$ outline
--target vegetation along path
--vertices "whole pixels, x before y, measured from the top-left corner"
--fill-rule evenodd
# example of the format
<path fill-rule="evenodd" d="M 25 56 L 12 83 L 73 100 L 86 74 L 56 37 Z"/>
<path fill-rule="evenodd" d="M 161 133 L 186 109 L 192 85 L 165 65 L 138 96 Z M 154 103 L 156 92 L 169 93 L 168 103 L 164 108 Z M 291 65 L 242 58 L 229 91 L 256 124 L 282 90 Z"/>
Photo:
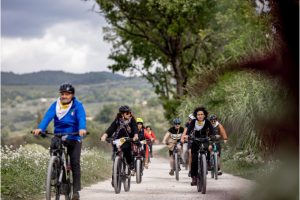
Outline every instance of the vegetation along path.
<path fill-rule="evenodd" d="M 224 174 L 217 180 L 212 179 L 209 173 L 207 177 L 207 194 L 202 194 L 198 192 L 196 186 L 190 187 L 191 178 L 188 177 L 187 171 L 183 169 L 180 173 L 180 180 L 176 181 L 174 176 L 169 176 L 169 167 L 168 160 L 164 158 L 154 157 L 151 161 L 149 169 L 144 171 L 143 180 L 141 184 L 136 184 L 135 177 L 132 177 L 130 192 L 124 192 L 123 187 L 120 194 L 115 194 L 113 187 L 111 185 L 111 181 L 110 179 L 85 188 L 81 192 L 81 200 L 108 199 L 132 199 L 130 200 L 139 199 L 165 199 L 163 200 L 172 199 L 208 199 L 212 200 L 231 199 L 238 199 L 246 195 L 248 190 L 255 185 L 253 182 L 248 180 L 233 176 L 228 174 Z M 160 145 L 154 146 L 156 151 L 163 146 Z"/>

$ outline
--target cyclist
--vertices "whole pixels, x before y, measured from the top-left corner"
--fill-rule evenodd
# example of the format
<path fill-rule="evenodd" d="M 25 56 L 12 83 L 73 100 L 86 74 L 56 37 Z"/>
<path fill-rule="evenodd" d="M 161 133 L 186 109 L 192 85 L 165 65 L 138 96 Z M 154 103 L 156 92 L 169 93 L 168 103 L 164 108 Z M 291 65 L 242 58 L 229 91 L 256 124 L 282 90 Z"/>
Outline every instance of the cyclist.
<path fill-rule="evenodd" d="M 81 184 L 80 159 L 82 143 L 82 136 L 86 135 L 86 117 L 85 110 L 81 102 L 78 101 L 75 97 L 75 88 L 69 83 L 64 83 L 59 87 L 60 96 L 50 107 L 46 113 L 44 117 L 40 123 L 37 129 L 33 130 L 35 135 L 39 135 L 40 133 L 45 131 L 49 123 L 54 119 L 54 133 L 64 133 L 68 134 L 77 132 L 80 134 L 76 136 L 72 135 L 68 136 L 65 144 L 67 147 L 67 153 L 70 157 L 72 171 L 73 177 L 73 193 L 72 200 L 79 200 L 79 192 L 81 188 Z M 54 141 L 52 139 L 52 144 Z"/>
<path fill-rule="evenodd" d="M 169 129 L 165 135 L 162 142 L 163 144 L 167 144 L 169 149 L 169 154 L 170 170 L 169 175 L 173 176 L 174 174 L 174 168 L 173 170 L 174 165 L 173 150 L 175 145 L 177 145 L 180 140 L 182 134 L 184 130 L 184 129 L 181 125 L 181 121 L 179 118 L 175 118 L 173 121 L 173 125 L 175 125 Z M 181 148 L 179 144 L 178 147 L 179 153 L 181 150 Z"/>
<path fill-rule="evenodd" d="M 140 141 L 144 140 L 146 139 L 152 141 L 150 140 L 154 140 L 153 139 L 149 133 L 148 135 L 148 133 L 145 129 L 144 125 L 142 124 L 144 123 L 142 118 L 137 118 L 136 121 L 137 121 L 138 131 L 139 131 L 138 133 L 138 137 Z M 148 144 L 144 144 L 144 152 L 145 164 L 145 168 L 148 169 L 149 161 L 148 163 L 149 159 L 149 149 Z"/>
<path fill-rule="evenodd" d="M 146 130 L 147 132 L 152 138 L 150 142 L 148 142 L 149 147 L 150 151 L 150 157 L 152 158 L 153 157 L 152 148 L 153 143 L 156 141 L 156 136 L 154 132 L 149 125 L 148 127 L 147 125 Z"/>
<path fill-rule="evenodd" d="M 205 138 L 214 135 L 214 130 L 212 125 L 208 119 L 207 120 L 208 113 L 204 107 L 199 107 L 195 109 L 193 114 L 196 119 L 192 120 L 192 121 L 189 125 L 187 132 L 187 135 L 193 134 L 194 137 L 199 138 Z M 197 177 L 196 179 L 198 169 L 198 165 L 197 161 L 198 159 L 198 155 L 199 145 L 196 145 L 198 144 L 192 142 L 191 145 L 192 160 L 191 169 L 192 182 L 191 183 L 192 186 L 197 185 Z M 213 148 L 207 143 L 205 144 L 204 144 L 206 149 L 208 150 L 208 148 Z M 209 158 L 209 154 L 208 157 L 206 158 Z"/>
<path fill-rule="evenodd" d="M 131 110 L 128 105 L 124 105 L 119 108 L 119 112 L 116 117 L 114 121 L 112 122 L 110 126 L 101 137 L 101 141 L 106 141 L 107 137 L 109 137 L 109 138 L 113 135 L 114 135 L 114 139 L 118 139 L 122 137 L 126 137 L 133 138 L 134 141 L 138 140 L 138 130 L 136 121 L 133 115 L 132 114 Z M 129 143 L 124 143 L 122 146 L 122 150 L 127 162 L 130 166 L 130 170 L 134 169 L 133 157 L 132 159 L 131 144 Z M 117 151 L 115 144 L 114 146 L 114 152 Z"/>
<path fill-rule="evenodd" d="M 183 145 L 183 156 L 182 156 L 184 161 L 186 161 L 185 155 L 186 156 L 185 152 L 188 151 L 188 163 L 186 163 L 184 164 L 189 166 L 188 167 L 189 171 L 188 176 L 191 177 L 191 159 L 192 161 L 191 154 L 191 150 L 190 145 L 191 147 L 189 140 L 188 142 L 187 130 L 189 125 L 192 121 L 193 120 L 195 119 L 194 115 L 192 114 L 193 113 L 189 114 L 187 123 L 185 125 L 184 131 L 181 137 L 181 142 Z"/>
<path fill-rule="evenodd" d="M 227 142 L 227 138 L 228 140 L 227 134 L 223 126 L 218 120 L 216 115 L 212 114 L 213 115 L 210 115 L 209 119 L 214 128 L 216 136 L 219 138 L 223 138 L 225 145 Z M 221 147 L 220 143 L 216 143 L 217 149 L 219 153 L 218 158 L 219 162 L 218 163 L 219 166 L 217 167 L 219 168 L 218 175 L 222 175 L 222 172 L 220 168 L 221 162 L 221 158 L 220 160 L 221 154 Z"/>

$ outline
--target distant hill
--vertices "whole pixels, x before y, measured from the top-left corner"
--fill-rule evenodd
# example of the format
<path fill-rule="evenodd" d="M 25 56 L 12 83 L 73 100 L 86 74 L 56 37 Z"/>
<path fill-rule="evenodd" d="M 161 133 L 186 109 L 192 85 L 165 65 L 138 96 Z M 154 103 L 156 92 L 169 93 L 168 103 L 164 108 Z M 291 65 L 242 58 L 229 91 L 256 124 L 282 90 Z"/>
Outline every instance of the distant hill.
<path fill-rule="evenodd" d="M 92 72 L 88 73 L 80 74 L 67 73 L 62 71 L 41 71 L 39 72 L 30 73 L 24 74 L 16 74 L 12 72 L 1 72 L 1 84 L 4 85 L 58 85 L 64 82 L 69 82 L 73 84 L 95 84 L 102 83 L 110 81 L 123 80 L 127 78 L 121 75 L 115 74 L 108 72 Z"/>

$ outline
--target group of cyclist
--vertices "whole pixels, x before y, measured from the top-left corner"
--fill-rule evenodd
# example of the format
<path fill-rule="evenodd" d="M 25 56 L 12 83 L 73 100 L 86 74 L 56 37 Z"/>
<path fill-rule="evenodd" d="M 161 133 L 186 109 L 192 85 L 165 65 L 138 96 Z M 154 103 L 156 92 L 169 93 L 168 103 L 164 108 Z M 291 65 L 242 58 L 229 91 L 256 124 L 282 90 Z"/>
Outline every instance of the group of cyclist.
<path fill-rule="evenodd" d="M 60 96 L 49 108 L 37 129 L 33 130 L 34 135 L 38 135 L 46 131 L 48 125 L 54 118 L 54 133 L 66 133 L 64 134 L 78 132 L 78 135 L 69 135 L 65 143 L 67 149 L 70 156 L 73 180 L 73 191 L 72 200 L 80 200 L 79 192 L 81 188 L 80 173 L 80 158 L 82 142 L 82 137 L 86 135 L 86 116 L 84 108 L 81 102 L 76 99 L 75 94 L 75 89 L 70 83 L 64 83 L 59 87 Z M 192 185 L 196 185 L 197 165 L 197 151 L 199 147 L 189 140 L 188 136 L 192 135 L 195 137 L 205 137 L 213 135 L 221 135 L 225 142 L 227 141 L 227 135 L 223 126 L 217 120 L 216 115 L 211 115 L 209 120 L 207 111 L 202 106 L 194 110 L 193 114 L 189 114 L 189 119 L 184 128 L 181 125 L 181 120 L 177 118 L 173 120 L 173 125 L 167 132 L 162 142 L 168 145 L 170 158 L 170 175 L 174 175 L 173 163 L 174 161 L 172 157 L 174 146 L 179 144 L 178 142 L 182 143 L 183 149 L 180 144 L 178 149 L 188 151 L 189 162 L 184 164 L 189 166 L 190 173 L 189 174 L 192 178 Z M 128 106 L 125 105 L 120 107 L 115 119 L 101 137 L 101 141 L 105 141 L 109 138 L 118 139 L 124 137 L 129 137 L 136 142 L 144 140 L 148 140 L 148 144 L 143 144 L 145 163 L 145 168 L 148 168 L 149 162 L 149 151 L 152 158 L 152 143 L 157 139 L 150 126 L 144 127 L 144 122 L 142 118 L 135 118 L 131 110 Z M 122 147 L 123 154 L 130 167 L 131 173 L 134 176 L 134 166 L 133 157 L 130 143 L 125 143 Z M 208 143 L 206 147 L 209 153 L 213 148 Z M 116 151 L 116 146 L 113 146 L 113 151 Z M 220 153 L 222 148 L 218 146 Z"/>
<path fill-rule="evenodd" d="M 214 136 L 219 139 L 222 138 L 226 144 L 227 140 L 227 134 L 223 126 L 217 119 L 217 115 L 210 115 L 208 118 L 208 113 L 204 107 L 199 107 L 194 110 L 194 112 L 188 116 L 188 122 L 186 123 L 184 129 L 181 125 L 181 121 L 178 117 L 173 120 L 173 125 L 164 136 L 163 143 L 167 145 L 169 149 L 170 166 L 170 170 L 169 174 L 174 176 L 174 162 L 173 151 L 175 144 L 181 152 L 181 160 L 183 160 L 184 164 L 188 165 L 189 171 L 188 177 L 192 177 L 191 185 L 193 186 L 197 185 L 197 181 L 196 177 L 198 172 L 197 156 L 198 154 L 199 146 L 191 140 L 189 136 L 192 136 L 198 138 L 204 138 Z M 207 156 L 207 160 L 209 160 L 209 156 L 213 149 L 209 142 L 205 143 L 205 148 L 208 151 Z M 220 158 L 221 152 L 221 147 L 220 143 L 217 143 L 217 149 L 219 153 L 218 157 Z M 219 163 L 218 170 L 218 175 L 222 175 L 222 171 L 220 169 L 220 161 Z M 208 169 L 210 169 L 210 162 L 208 162 Z M 185 152 L 188 151 L 188 153 Z M 188 158 L 185 157 L 188 156 Z"/>

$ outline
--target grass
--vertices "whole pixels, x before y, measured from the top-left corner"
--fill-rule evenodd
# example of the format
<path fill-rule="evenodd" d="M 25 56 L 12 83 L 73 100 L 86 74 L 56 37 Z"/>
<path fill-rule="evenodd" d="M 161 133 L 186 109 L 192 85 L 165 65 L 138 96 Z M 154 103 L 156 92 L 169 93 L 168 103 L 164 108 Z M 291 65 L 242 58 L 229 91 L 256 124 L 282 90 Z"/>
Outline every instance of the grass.
<path fill-rule="evenodd" d="M 3 200 L 10 199 L 18 200 L 19 199 L 40 199 L 45 189 L 45 184 L 49 155 L 49 151 L 41 146 L 37 145 L 27 145 L 14 150 L 6 146 L 1 148 L 1 196 Z M 84 186 L 91 184 L 109 177 L 111 173 L 111 163 L 108 155 L 98 150 L 92 149 L 89 150 L 85 149 L 82 152 L 81 162 L 82 184 Z"/>

